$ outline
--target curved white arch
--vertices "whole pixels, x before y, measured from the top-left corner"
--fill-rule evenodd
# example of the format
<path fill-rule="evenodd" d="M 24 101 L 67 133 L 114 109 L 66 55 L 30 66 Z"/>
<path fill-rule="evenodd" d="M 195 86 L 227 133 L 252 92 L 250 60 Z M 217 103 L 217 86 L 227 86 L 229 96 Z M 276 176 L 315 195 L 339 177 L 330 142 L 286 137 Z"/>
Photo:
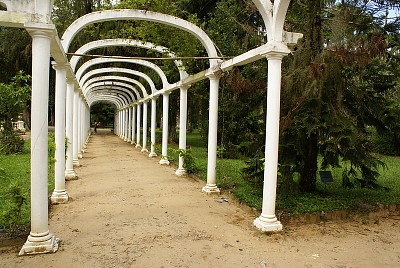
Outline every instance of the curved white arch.
<path fill-rule="evenodd" d="M 146 92 L 146 90 L 144 86 L 138 81 L 134 79 L 128 77 L 120 76 L 102 76 L 98 77 L 95 77 L 86 81 L 86 83 L 81 87 L 84 89 L 86 88 L 93 83 L 99 82 L 102 81 L 106 81 L 110 82 L 114 80 L 117 81 L 122 81 L 132 83 L 136 85 L 140 88 L 142 92 Z M 141 98 L 139 93 L 136 88 L 133 87 L 133 88 L 135 92 L 139 97 L 137 98 Z"/>
<path fill-rule="evenodd" d="M 93 90 L 94 90 L 98 88 L 102 88 L 110 90 L 116 89 L 121 90 L 127 93 L 128 93 L 132 100 L 133 101 L 138 100 L 141 98 L 139 93 L 132 85 L 124 83 L 119 83 L 117 82 L 113 83 L 109 83 L 99 82 L 91 85 L 88 88 L 84 89 L 83 94 L 87 94 Z M 135 95 L 131 92 L 135 92 Z"/>
<path fill-rule="evenodd" d="M 148 67 L 154 70 L 160 77 L 162 81 L 163 87 L 164 88 L 168 87 L 169 83 L 165 74 L 160 67 L 159 67 L 155 64 L 148 61 L 135 59 L 122 59 L 102 58 L 98 58 L 87 61 L 84 65 L 85 65 L 82 71 L 84 72 L 86 69 L 94 65 L 99 64 L 105 63 L 124 62 L 131 63 L 140 65 Z M 77 78 L 79 80 L 78 75 Z"/>
<path fill-rule="evenodd" d="M 150 86 L 152 93 L 154 93 L 157 91 L 155 85 L 151 79 L 146 74 L 137 71 L 124 68 L 113 68 L 109 67 L 111 68 L 103 68 L 97 69 L 90 71 L 83 76 L 80 81 L 84 84 L 90 77 L 98 74 L 114 72 L 125 73 L 131 74 L 137 76 L 139 76 L 143 78 L 147 81 Z M 146 97 L 148 96 L 147 91 L 143 92 L 144 96 Z"/>
<path fill-rule="evenodd" d="M 119 108 L 116 102 L 114 101 L 108 100 L 104 100 L 98 99 L 100 100 L 92 100 L 94 101 L 87 104 L 89 104 L 89 108 L 95 104 L 98 103 L 106 102 L 104 103 L 110 103 L 116 107 L 117 109 Z"/>
<path fill-rule="evenodd" d="M 98 82 L 92 84 L 88 87 L 83 90 L 84 94 L 88 94 L 92 89 L 100 88 L 101 87 L 106 88 L 110 90 L 117 89 L 122 90 L 128 93 L 131 97 L 132 101 L 139 100 L 141 97 L 138 91 L 132 85 L 124 83 L 118 82 L 105 83 L 103 82 Z M 133 93 L 131 92 L 135 92 L 135 96 Z"/>
<path fill-rule="evenodd" d="M 267 36 L 269 43 L 270 41 L 283 42 L 283 28 L 286 15 L 288 7 L 290 3 L 290 0 L 275 0 L 273 3 L 269 0 L 252 0 L 255 5 L 259 11 L 264 21 L 267 32 Z"/>
<path fill-rule="evenodd" d="M 217 57 L 218 55 L 215 47 L 212 41 L 206 33 L 200 28 L 192 23 L 170 15 L 149 11 L 143 10 L 122 9 L 118 10 L 108 10 L 95 12 L 84 15 L 73 22 L 64 33 L 61 43 L 67 53 L 72 40 L 78 32 L 86 26 L 95 23 L 114 20 L 142 20 L 160 23 L 172 26 L 183 30 L 192 34 L 202 43 L 206 50 L 209 57 Z M 219 60 L 210 60 L 210 67 L 214 67 L 218 65 Z"/>
<path fill-rule="evenodd" d="M 119 92 L 110 92 L 110 91 L 106 89 L 101 89 L 103 90 L 98 90 L 98 92 L 92 92 L 86 96 L 88 97 L 86 98 L 90 99 L 94 96 L 113 96 L 119 99 L 122 105 L 121 107 L 130 104 L 128 97 L 129 96 L 125 93 Z"/>
<path fill-rule="evenodd" d="M 105 39 L 103 40 L 98 40 L 90 42 L 84 45 L 76 51 L 76 54 L 85 54 L 89 51 L 98 48 L 114 46 L 130 46 L 142 48 L 163 53 L 167 53 L 168 56 L 172 58 L 176 58 L 176 55 L 167 48 L 162 46 L 158 46 L 152 43 L 131 39 Z M 189 76 L 185 69 L 181 60 L 174 60 L 176 66 L 177 66 L 180 75 L 181 81 Z M 75 71 L 76 65 L 81 57 L 82 56 L 72 56 L 71 61 L 70 59 L 72 69 Z M 78 81 L 82 73 L 78 72 L 84 64 L 76 72 Z"/>
<path fill-rule="evenodd" d="M 99 94 L 97 95 L 87 99 L 88 101 L 88 103 L 91 103 L 93 101 L 108 101 L 106 100 L 112 101 L 115 103 L 118 109 L 122 108 L 124 106 L 122 100 L 115 96 L 107 94 L 108 95 Z M 92 105 L 90 104 L 89 104 L 89 106 Z"/>

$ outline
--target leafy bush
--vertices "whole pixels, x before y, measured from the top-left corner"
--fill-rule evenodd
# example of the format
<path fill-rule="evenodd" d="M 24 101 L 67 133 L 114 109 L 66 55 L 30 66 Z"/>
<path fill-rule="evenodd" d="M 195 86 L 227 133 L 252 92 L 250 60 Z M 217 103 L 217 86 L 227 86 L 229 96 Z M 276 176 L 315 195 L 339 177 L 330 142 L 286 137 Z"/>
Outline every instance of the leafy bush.
<path fill-rule="evenodd" d="M 196 164 L 195 158 L 193 157 L 191 149 L 184 150 L 182 149 L 178 149 L 179 156 L 183 157 L 184 161 L 183 162 L 183 167 L 185 168 L 186 172 L 190 174 L 192 173 L 196 173 L 199 169 Z"/>
<path fill-rule="evenodd" d="M 0 120 L 3 128 L 0 134 L 0 153 L 7 154 L 18 153 L 22 151 L 23 145 L 23 140 L 19 136 L 19 135 L 13 128 L 12 122 L 16 120 L 25 107 L 30 97 L 30 87 L 28 84 L 30 77 L 26 75 L 21 71 L 13 78 L 11 83 L 8 84 L 0 83 Z"/>
<path fill-rule="evenodd" d="M 22 184 L 18 179 L 12 178 L 6 173 L 4 169 L 0 169 L 0 180 L 5 182 L 0 189 L 0 195 L 4 202 L 5 206 L 0 212 L 0 227 L 8 228 L 8 232 L 12 234 L 15 233 L 18 227 L 22 223 L 21 214 L 22 209 L 23 205 L 27 203 L 28 194 L 25 188 L 23 188 Z"/>
<path fill-rule="evenodd" d="M 15 131 L 8 132 L 4 131 L 0 132 L 0 153 L 8 155 L 9 154 L 18 153 L 22 152 L 24 143 L 23 139 L 21 138 L 19 133 Z"/>
<path fill-rule="evenodd" d="M 377 153 L 383 154 L 386 155 L 391 155 L 396 156 L 400 155 L 400 137 L 395 134 L 387 133 L 385 134 L 376 134 L 372 136 L 372 141 L 375 149 Z"/>

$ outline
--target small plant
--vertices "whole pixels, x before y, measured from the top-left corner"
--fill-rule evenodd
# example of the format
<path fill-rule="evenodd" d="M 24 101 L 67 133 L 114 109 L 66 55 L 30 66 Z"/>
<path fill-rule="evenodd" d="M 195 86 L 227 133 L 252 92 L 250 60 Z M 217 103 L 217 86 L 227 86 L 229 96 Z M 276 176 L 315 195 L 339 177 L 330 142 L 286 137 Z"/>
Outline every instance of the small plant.
<path fill-rule="evenodd" d="M 262 186 L 264 179 L 264 168 L 265 158 L 253 158 L 248 161 L 245 162 L 248 166 L 242 169 L 244 179 L 258 186 Z"/>
<path fill-rule="evenodd" d="M 196 173 L 199 169 L 196 164 L 195 159 L 192 154 L 192 153 L 191 149 L 183 150 L 185 149 L 178 149 L 177 151 L 180 157 L 182 157 L 184 161 L 183 162 L 183 167 L 185 168 L 186 172 L 190 174 L 192 173 Z"/>
<path fill-rule="evenodd" d="M 1 181 L 8 181 L 8 185 L 3 185 L 2 190 L 1 196 L 6 200 L 5 205 L 6 207 L 1 212 L 0 216 L 3 227 L 7 228 L 9 233 L 12 234 L 16 233 L 17 229 L 21 224 L 21 213 L 23 205 L 27 202 L 28 195 L 26 191 L 22 186 L 21 182 L 13 178 L 7 178 L 8 176 L 4 170 L 5 169 L 0 169 L 0 175 Z"/>

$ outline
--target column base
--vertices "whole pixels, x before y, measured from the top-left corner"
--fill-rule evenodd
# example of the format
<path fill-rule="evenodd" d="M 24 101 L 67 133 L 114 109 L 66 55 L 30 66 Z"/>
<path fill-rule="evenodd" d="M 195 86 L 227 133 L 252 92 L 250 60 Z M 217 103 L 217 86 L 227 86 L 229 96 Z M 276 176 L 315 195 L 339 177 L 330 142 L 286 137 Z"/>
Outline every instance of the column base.
<path fill-rule="evenodd" d="M 72 180 L 77 180 L 78 178 L 78 176 L 77 176 L 75 171 L 73 170 L 66 170 L 65 173 L 65 178 L 67 181 Z"/>
<path fill-rule="evenodd" d="M 65 190 L 63 191 L 53 191 L 53 192 L 50 199 L 52 204 L 61 204 L 68 203 L 69 198 L 68 194 Z"/>
<path fill-rule="evenodd" d="M 127 142 L 129 140 L 126 138 L 124 138 L 123 141 Z"/>
<path fill-rule="evenodd" d="M 83 154 L 81 152 L 79 153 L 78 154 L 78 158 L 83 158 Z"/>
<path fill-rule="evenodd" d="M 151 157 L 157 157 L 157 154 L 154 152 L 150 152 L 149 157 L 153 158 Z"/>
<path fill-rule="evenodd" d="M 258 229 L 263 232 L 275 232 L 282 231 L 283 226 L 282 225 L 277 219 L 275 216 L 271 217 L 265 217 L 261 215 L 253 221 L 254 226 Z"/>
<path fill-rule="evenodd" d="M 167 160 L 169 159 L 162 158 L 159 162 L 160 165 L 168 165 L 171 163 Z"/>
<path fill-rule="evenodd" d="M 142 147 L 141 152 L 145 152 L 145 153 L 149 152 L 148 149 L 144 148 L 143 149 Z"/>
<path fill-rule="evenodd" d="M 32 233 L 31 233 L 19 253 L 20 256 L 25 255 L 37 254 L 50 253 L 55 253 L 58 249 L 59 244 L 60 240 L 49 233 L 46 235 L 42 237 L 36 236 L 32 236 Z"/>
<path fill-rule="evenodd" d="M 73 162 L 73 166 L 75 167 L 79 167 L 80 165 L 80 163 L 78 159 L 74 159 Z"/>
<path fill-rule="evenodd" d="M 220 194 L 220 189 L 214 184 L 210 185 L 208 184 L 202 188 L 202 192 L 209 194 Z"/>
<path fill-rule="evenodd" d="M 131 141 L 132 146 L 134 144 L 136 143 L 133 141 Z"/>
<path fill-rule="evenodd" d="M 135 148 L 136 147 L 137 148 L 141 148 L 141 145 L 140 144 L 136 144 Z"/>
<path fill-rule="evenodd" d="M 182 168 L 178 168 L 175 173 L 177 176 L 183 176 L 187 175 L 186 169 Z"/>

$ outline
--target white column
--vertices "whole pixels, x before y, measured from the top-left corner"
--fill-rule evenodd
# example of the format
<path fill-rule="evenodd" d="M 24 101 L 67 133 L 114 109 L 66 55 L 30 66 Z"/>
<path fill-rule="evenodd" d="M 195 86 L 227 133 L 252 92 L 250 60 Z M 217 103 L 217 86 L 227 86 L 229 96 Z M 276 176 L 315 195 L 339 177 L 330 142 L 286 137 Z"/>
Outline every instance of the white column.
<path fill-rule="evenodd" d="M 136 148 L 141 148 L 140 142 L 141 132 L 141 107 L 139 102 L 137 105 L 137 115 L 136 113 L 137 118 L 137 122 L 136 143 Z"/>
<path fill-rule="evenodd" d="M 66 157 L 66 161 L 65 178 L 68 180 L 77 179 L 77 177 L 73 167 L 73 108 L 74 86 L 74 81 L 69 79 L 67 81 L 66 105 L 66 134 L 67 140 Z"/>
<path fill-rule="evenodd" d="M 132 139 L 131 144 L 135 144 L 135 140 L 136 128 L 136 105 L 133 105 L 132 108 L 132 130 L 131 128 L 132 133 L 132 135 L 131 133 Z"/>
<path fill-rule="evenodd" d="M 187 116 L 187 92 L 189 87 L 185 86 L 180 88 L 180 112 L 179 133 L 179 149 L 182 150 L 186 150 L 186 138 Z M 186 170 L 183 165 L 184 161 L 183 157 L 179 155 L 179 159 L 178 168 L 175 173 L 179 176 L 182 176 L 186 174 Z"/>
<path fill-rule="evenodd" d="M 161 159 L 159 163 L 162 165 L 169 165 L 170 163 L 168 159 L 168 128 L 169 100 L 169 96 L 170 92 L 163 94 L 163 105 L 162 132 L 162 152 Z"/>
<path fill-rule="evenodd" d="M 53 252 L 57 251 L 59 240 L 52 235 L 49 231 L 48 222 L 48 109 L 49 87 L 50 44 L 50 39 L 54 32 L 53 30 L 34 28 L 26 28 L 32 37 L 32 72 L 31 127 L 31 224 L 31 230 L 29 235 L 19 254 L 21 255 Z"/>
<path fill-rule="evenodd" d="M 279 127 L 280 105 L 281 75 L 281 66 L 282 58 L 288 53 L 276 52 L 271 52 L 266 55 L 268 62 L 268 78 L 266 122 L 265 168 L 264 173 L 263 199 L 262 208 L 262 212 L 260 216 L 254 220 L 254 225 L 259 229 L 263 231 L 277 231 L 282 230 L 282 224 L 277 219 L 275 213 L 276 188 L 277 184 L 278 149 L 279 141 Z"/>
<path fill-rule="evenodd" d="M 122 125 L 121 127 L 122 123 L 122 117 L 121 113 L 122 113 L 120 109 L 118 112 L 118 136 L 121 137 L 122 133 L 121 135 L 122 131 L 121 129 Z"/>
<path fill-rule="evenodd" d="M 118 136 L 119 123 L 118 119 L 119 121 L 118 111 L 116 111 L 114 115 L 114 134 Z"/>
<path fill-rule="evenodd" d="M 87 116 L 86 103 L 82 95 L 82 153 L 84 153 L 86 148 L 87 140 L 87 129 L 86 120 Z"/>
<path fill-rule="evenodd" d="M 132 130 L 131 132 L 132 124 L 132 110 L 130 106 L 127 108 L 128 112 L 128 127 L 127 132 L 128 130 L 127 134 L 128 132 L 127 136 L 128 134 L 127 138 L 127 142 L 131 142 L 132 140 Z"/>
<path fill-rule="evenodd" d="M 141 152 L 148 152 L 147 147 L 147 141 L 148 123 L 148 101 L 144 101 L 143 104 L 143 144 Z"/>
<path fill-rule="evenodd" d="M 56 144 L 55 153 L 55 188 L 51 196 L 51 203 L 55 204 L 64 203 L 68 203 L 68 194 L 65 188 L 65 119 L 66 111 L 65 113 L 66 103 L 66 78 L 67 64 L 63 63 L 59 63 L 53 62 L 53 67 L 56 71 L 55 98 L 55 146 Z"/>
<path fill-rule="evenodd" d="M 157 155 L 155 151 L 156 135 L 156 108 L 157 102 L 156 104 L 157 98 L 158 97 L 154 97 L 152 100 L 151 107 L 151 151 L 149 155 L 149 157 L 156 157 Z"/>
<path fill-rule="evenodd" d="M 220 78 L 214 75 L 209 76 L 210 81 L 209 120 L 208 146 L 208 153 L 207 176 L 207 184 L 203 187 L 202 191 L 208 193 L 219 193 L 220 191 L 216 184 L 216 171 L 217 149 L 217 138 L 218 116 L 218 90 Z"/>
<path fill-rule="evenodd" d="M 129 107 L 125 109 L 125 136 L 124 141 L 128 142 L 126 141 L 128 141 L 129 131 Z"/>
<path fill-rule="evenodd" d="M 79 108 L 79 89 L 75 88 L 74 92 L 73 111 L 73 165 L 76 166 L 80 166 L 78 155 L 79 145 L 78 135 L 79 131 L 78 127 L 79 123 L 78 106 Z"/>
<path fill-rule="evenodd" d="M 82 125 L 83 127 L 82 120 L 83 111 L 82 110 L 83 108 L 81 92 L 79 93 L 78 108 L 78 158 L 82 158 L 83 156 L 82 152 L 83 146 L 83 130 Z"/>
<path fill-rule="evenodd" d="M 124 123 L 123 140 L 126 141 L 127 141 L 128 127 L 128 118 L 127 114 L 128 115 L 127 113 L 128 111 L 126 107 L 123 111 L 124 117 Z"/>

